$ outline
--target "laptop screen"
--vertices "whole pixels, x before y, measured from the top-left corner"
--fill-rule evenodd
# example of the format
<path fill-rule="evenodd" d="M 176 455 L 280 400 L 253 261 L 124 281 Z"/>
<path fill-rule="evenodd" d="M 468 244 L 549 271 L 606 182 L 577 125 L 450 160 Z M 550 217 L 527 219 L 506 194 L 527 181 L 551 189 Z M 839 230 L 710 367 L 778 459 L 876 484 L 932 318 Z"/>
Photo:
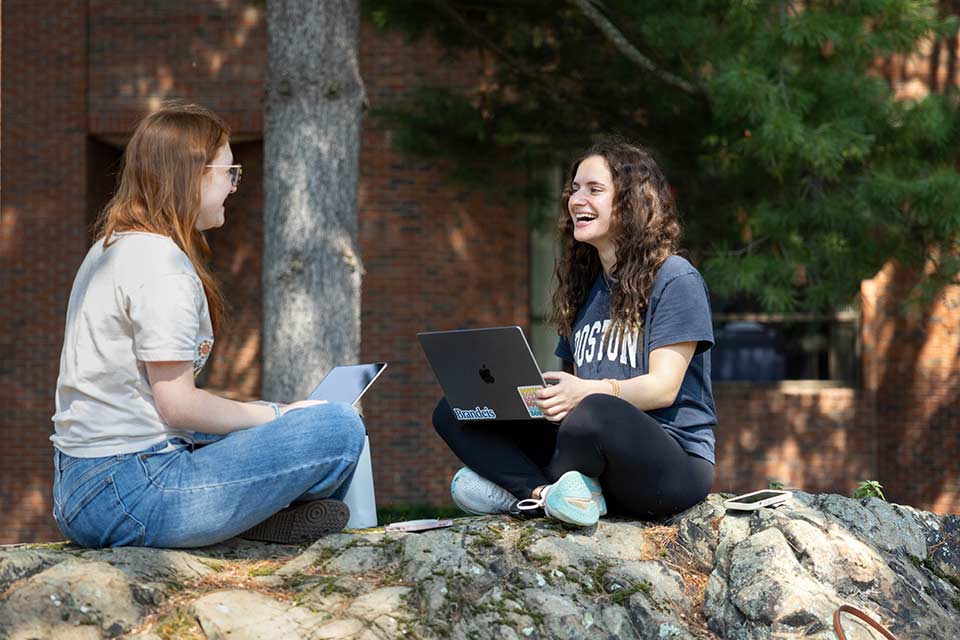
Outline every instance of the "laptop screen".
<path fill-rule="evenodd" d="M 355 365 L 337 366 L 331 370 L 307 398 L 313 400 L 326 400 L 330 402 L 342 402 L 350 404 L 355 404 L 367 389 L 386 367 L 386 363 L 372 363 Z"/>

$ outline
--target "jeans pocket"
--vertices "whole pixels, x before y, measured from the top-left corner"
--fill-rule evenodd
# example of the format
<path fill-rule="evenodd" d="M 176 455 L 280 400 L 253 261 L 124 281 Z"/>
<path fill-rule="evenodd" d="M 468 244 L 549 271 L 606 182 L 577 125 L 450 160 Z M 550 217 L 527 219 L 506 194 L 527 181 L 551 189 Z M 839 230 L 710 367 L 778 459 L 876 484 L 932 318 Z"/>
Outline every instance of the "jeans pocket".
<path fill-rule="evenodd" d="M 60 473 L 64 473 L 75 465 L 83 461 L 83 458 L 74 457 L 55 449 L 55 467 Z"/>
<path fill-rule="evenodd" d="M 142 546 L 145 538 L 145 525 L 128 512 L 120 498 L 113 476 L 107 476 L 91 484 L 77 501 L 68 502 L 62 515 L 69 537 L 79 544 L 86 547 Z"/>
<path fill-rule="evenodd" d="M 155 487 L 162 489 L 166 488 L 164 484 L 164 472 L 169 466 L 177 461 L 180 455 L 189 455 L 189 449 L 187 445 L 183 445 L 173 450 L 150 451 L 140 453 L 136 455 L 137 461 L 147 481 Z"/>

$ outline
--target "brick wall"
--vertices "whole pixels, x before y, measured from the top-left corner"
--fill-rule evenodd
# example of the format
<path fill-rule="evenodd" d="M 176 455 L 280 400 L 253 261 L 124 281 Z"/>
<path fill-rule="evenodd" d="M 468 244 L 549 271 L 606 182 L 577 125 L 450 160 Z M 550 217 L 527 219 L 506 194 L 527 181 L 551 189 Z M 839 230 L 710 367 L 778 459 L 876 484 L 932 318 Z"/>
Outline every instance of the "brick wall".
<path fill-rule="evenodd" d="M 0 542 L 58 536 L 50 525 L 52 466 L 50 442 L 53 390 L 57 374 L 67 299 L 73 276 L 87 248 L 86 235 L 86 53 L 85 2 L 28 0 L 3 2 L 2 40 L 3 48 L 0 96 L 2 131 L 0 170 L 4 179 L 0 212 L 0 448 L 0 503 L 3 513 Z"/>
<path fill-rule="evenodd" d="M 528 237 L 524 226 L 525 206 L 467 192 L 445 179 L 443 168 L 404 157 L 392 149 L 389 134 L 369 118 L 365 120 L 360 165 L 360 244 L 366 272 L 363 285 L 361 358 L 368 361 L 388 360 L 391 366 L 363 406 L 370 436 L 378 500 L 382 504 L 415 502 L 436 504 L 449 502 L 449 479 L 459 466 L 432 429 L 431 414 L 441 392 L 415 337 L 418 331 L 528 323 Z M 361 35 L 361 70 L 373 109 L 408 93 L 423 80 L 432 79 L 459 86 L 476 80 L 470 66 L 453 69 L 438 66 L 436 53 L 429 46 L 405 46 L 403 35 L 380 33 L 366 25 Z"/>
<path fill-rule="evenodd" d="M 780 383 L 717 383 L 714 390 L 720 421 L 716 434 L 718 443 L 715 490 L 738 492 L 766 488 L 772 480 L 811 492 L 836 491 L 846 493 L 861 480 L 875 477 L 875 447 L 873 437 L 872 407 L 860 390 L 798 381 Z"/>
<path fill-rule="evenodd" d="M 72 278 L 89 242 L 89 221 L 110 192 L 118 151 L 135 120 L 166 97 L 180 97 L 204 102 L 226 117 L 234 131 L 234 154 L 245 167 L 241 189 L 227 201 L 227 226 L 211 234 L 216 269 L 232 307 L 230 331 L 219 336 L 203 383 L 239 398 L 257 397 L 260 385 L 260 284 L 262 220 L 262 89 L 264 33 L 262 12 L 255 3 L 172 0 L 167 2 L 90 0 L 66 3 L 4 2 L 2 25 L 2 216 L 0 220 L 0 395 L 0 502 L 5 514 L 0 543 L 60 537 L 50 517 L 50 419 L 67 296 Z M 361 252 L 366 270 L 362 302 L 362 360 L 388 360 L 392 365 L 363 408 L 371 438 L 379 503 L 448 503 L 447 482 L 458 465 L 433 432 L 429 418 L 440 391 L 414 337 L 419 330 L 528 323 L 527 244 L 522 205 L 466 191 L 444 179 L 444 166 L 405 158 L 393 151 L 389 134 L 368 117 L 364 124 L 359 195 Z M 720 417 L 716 490 L 741 491 L 762 487 L 771 479 L 809 490 L 849 493 L 859 479 L 880 479 L 892 499 L 942 511 L 960 511 L 959 368 L 960 287 L 947 290 L 924 312 L 910 313 L 899 302 L 920 276 L 889 267 L 863 285 L 863 384 L 853 387 L 796 384 L 717 384 L 716 393 Z M 360 64 L 372 107 L 381 106 L 429 77 L 460 86 L 480 76 L 471 69 L 438 66 L 434 49 L 363 26 Z M 927 73 L 919 62 L 887 64 L 900 90 Z M 953 59 L 941 48 L 936 77 L 940 87 Z"/>
<path fill-rule="evenodd" d="M 865 393 L 874 393 L 876 400 L 877 475 L 888 489 L 890 499 L 948 512 L 960 512 L 960 286 L 948 287 L 939 292 L 932 304 L 921 307 L 904 305 L 902 301 L 924 275 L 890 264 L 863 287 L 865 296 L 871 303 L 865 310 Z"/>
<path fill-rule="evenodd" d="M 502 207 L 443 183 L 442 171 L 398 156 L 389 146 L 384 133 L 369 125 L 365 131 L 360 195 L 361 209 L 361 245 L 366 270 L 362 301 L 362 359 L 372 361 L 386 360 L 392 364 L 363 407 L 370 435 L 378 499 L 381 503 L 416 502 L 442 503 L 449 501 L 448 482 L 458 465 L 431 427 L 431 414 L 441 392 L 415 337 L 418 331 L 515 324 L 527 326 L 527 238 L 522 215 L 516 215 L 516 208 Z"/>
<path fill-rule="evenodd" d="M 90 98 L 87 116 L 89 132 L 99 135 L 125 136 L 144 113 L 166 99 L 186 99 L 204 104 L 225 118 L 235 133 L 242 137 L 259 139 L 262 128 L 262 84 L 265 50 L 264 15 L 257 2 L 231 0 L 89 0 L 89 72 Z"/>

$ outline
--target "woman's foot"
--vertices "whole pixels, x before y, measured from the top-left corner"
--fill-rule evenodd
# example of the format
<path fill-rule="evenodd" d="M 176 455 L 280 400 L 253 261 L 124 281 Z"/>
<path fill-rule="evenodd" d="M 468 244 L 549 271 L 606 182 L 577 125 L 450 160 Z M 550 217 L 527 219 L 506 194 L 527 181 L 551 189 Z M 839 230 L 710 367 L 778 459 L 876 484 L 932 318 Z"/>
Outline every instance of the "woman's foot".
<path fill-rule="evenodd" d="M 479 475 L 467 467 L 463 467 L 455 474 L 451 482 L 451 494 L 454 504 L 465 512 L 477 515 L 491 515 L 508 513 L 516 498 L 505 489 Z"/>
<path fill-rule="evenodd" d="M 534 510 L 542 508 L 547 516 L 575 526 L 588 527 L 596 524 L 600 516 L 600 505 L 602 501 L 605 512 L 605 504 L 597 482 L 576 471 L 567 471 L 554 483 L 541 488 L 538 497 L 520 501 L 517 507 L 521 510 Z M 597 497 L 592 489 L 596 490 Z"/>
<path fill-rule="evenodd" d="M 349 519 L 349 508 L 341 500 L 323 499 L 293 504 L 274 514 L 259 524 L 240 534 L 241 538 L 285 544 L 312 543 L 323 534 L 337 532 L 344 529 Z"/>

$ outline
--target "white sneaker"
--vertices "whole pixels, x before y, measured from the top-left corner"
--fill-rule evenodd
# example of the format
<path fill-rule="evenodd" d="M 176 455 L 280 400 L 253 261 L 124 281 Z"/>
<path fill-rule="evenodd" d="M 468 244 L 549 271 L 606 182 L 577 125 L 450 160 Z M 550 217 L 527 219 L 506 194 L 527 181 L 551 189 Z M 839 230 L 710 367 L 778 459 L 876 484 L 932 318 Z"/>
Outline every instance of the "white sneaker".
<path fill-rule="evenodd" d="M 465 512 L 477 515 L 488 515 L 509 513 L 511 505 L 516 501 L 515 497 L 502 487 L 480 476 L 469 468 L 463 467 L 455 474 L 451 482 L 451 494 L 454 504 Z"/>

